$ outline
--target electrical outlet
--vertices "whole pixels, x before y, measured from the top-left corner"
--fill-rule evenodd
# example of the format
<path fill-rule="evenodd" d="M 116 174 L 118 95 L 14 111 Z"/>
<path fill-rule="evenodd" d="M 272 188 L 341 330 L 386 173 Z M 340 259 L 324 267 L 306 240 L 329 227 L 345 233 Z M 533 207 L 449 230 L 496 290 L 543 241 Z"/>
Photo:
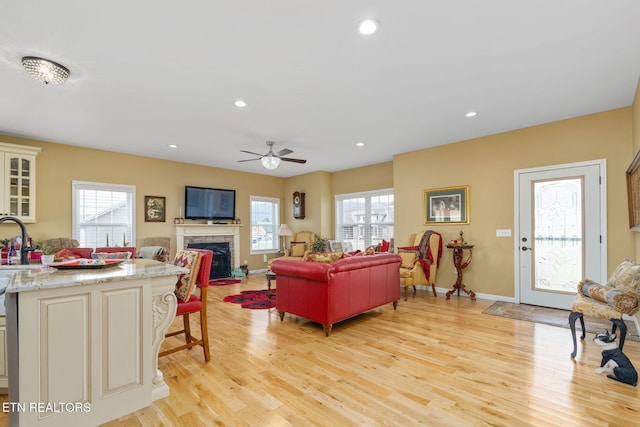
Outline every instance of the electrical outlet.
<path fill-rule="evenodd" d="M 496 237 L 511 237 L 512 235 L 511 229 L 497 229 L 496 232 Z"/>
<path fill-rule="evenodd" d="M 263 254 L 263 261 L 266 262 L 268 261 L 267 254 Z"/>

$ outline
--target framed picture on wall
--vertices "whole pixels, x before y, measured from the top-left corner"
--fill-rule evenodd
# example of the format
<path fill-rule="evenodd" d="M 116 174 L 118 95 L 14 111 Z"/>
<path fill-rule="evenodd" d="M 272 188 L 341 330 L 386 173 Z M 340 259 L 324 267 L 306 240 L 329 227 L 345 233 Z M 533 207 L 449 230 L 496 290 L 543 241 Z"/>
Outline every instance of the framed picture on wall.
<path fill-rule="evenodd" d="M 634 231 L 640 231 L 640 150 L 636 155 L 626 172 L 627 182 L 628 209 L 629 211 L 629 227 Z"/>
<path fill-rule="evenodd" d="M 144 196 L 144 202 L 145 222 L 165 222 L 166 201 L 166 197 L 156 196 Z"/>
<path fill-rule="evenodd" d="M 424 224 L 469 224 L 469 198 L 470 186 L 460 186 L 458 187 L 448 187 L 423 191 Z"/>

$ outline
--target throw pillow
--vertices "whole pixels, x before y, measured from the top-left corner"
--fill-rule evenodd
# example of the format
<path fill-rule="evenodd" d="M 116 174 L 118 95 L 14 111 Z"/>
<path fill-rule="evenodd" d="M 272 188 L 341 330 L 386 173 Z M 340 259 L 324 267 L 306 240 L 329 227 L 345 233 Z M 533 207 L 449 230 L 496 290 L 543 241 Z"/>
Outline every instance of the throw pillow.
<path fill-rule="evenodd" d="M 607 283 L 608 287 L 630 290 L 635 290 L 636 292 L 640 292 L 640 265 L 633 262 L 631 259 L 625 258 L 618 266 L 609 279 Z"/>
<path fill-rule="evenodd" d="M 390 244 L 388 241 L 384 240 L 382 240 L 380 251 L 381 252 L 388 252 L 389 250 Z"/>
<path fill-rule="evenodd" d="M 174 265 L 189 269 L 190 271 L 180 276 L 177 282 L 175 291 L 176 297 L 185 302 L 189 300 L 194 289 L 199 270 L 201 259 L 201 254 L 195 251 L 179 250 L 174 259 Z"/>
<path fill-rule="evenodd" d="M 399 249 L 398 254 L 401 258 L 402 259 L 401 268 L 405 268 L 412 269 L 417 259 L 418 253 L 417 251 L 407 250 L 400 250 Z"/>
<path fill-rule="evenodd" d="M 640 308 L 638 300 L 640 295 L 633 291 L 627 291 L 623 289 L 601 285 L 588 279 L 585 279 L 578 284 L 578 292 L 583 295 L 592 299 L 603 302 L 623 313 L 632 316 L 636 314 Z"/>
<path fill-rule="evenodd" d="M 341 242 L 341 247 L 339 250 L 345 253 L 349 253 L 353 252 L 353 248 L 351 242 Z"/>
<path fill-rule="evenodd" d="M 125 252 L 96 252 L 92 253 L 92 259 L 130 259 L 132 254 L 131 252 L 127 251 Z"/>
<path fill-rule="evenodd" d="M 375 255 L 375 247 L 373 246 L 369 246 L 371 247 L 366 248 L 364 252 L 364 255 Z"/>
<path fill-rule="evenodd" d="M 291 242 L 290 256 L 299 257 L 300 257 L 304 256 L 305 250 L 305 246 L 306 246 L 304 242 Z"/>
<path fill-rule="evenodd" d="M 338 260 L 344 257 L 344 252 L 329 252 L 327 253 L 313 253 L 308 256 L 307 261 L 313 262 L 330 263 L 334 261 Z"/>
<path fill-rule="evenodd" d="M 342 244 L 342 242 L 335 240 L 329 240 L 327 243 L 328 247 L 330 252 L 334 252 L 343 251 Z"/>

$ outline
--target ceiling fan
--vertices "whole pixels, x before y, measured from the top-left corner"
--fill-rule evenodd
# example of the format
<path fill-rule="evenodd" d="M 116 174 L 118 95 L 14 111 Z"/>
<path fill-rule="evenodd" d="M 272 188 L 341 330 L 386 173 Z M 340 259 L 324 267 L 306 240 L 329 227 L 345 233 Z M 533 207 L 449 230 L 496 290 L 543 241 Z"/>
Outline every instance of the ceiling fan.
<path fill-rule="evenodd" d="M 255 155 L 260 157 L 251 159 L 244 160 L 240 160 L 237 162 L 244 162 L 251 161 L 260 160 L 265 168 L 270 169 L 275 169 L 280 165 L 280 161 L 284 161 L 298 163 L 302 164 L 306 163 L 307 160 L 284 157 L 284 156 L 294 152 L 289 149 L 283 149 L 276 153 L 273 152 L 273 147 L 276 142 L 270 141 L 265 142 L 269 148 L 268 154 L 261 154 L 252 152 L 244 150 L 240 150 L 241 152 Z"/>

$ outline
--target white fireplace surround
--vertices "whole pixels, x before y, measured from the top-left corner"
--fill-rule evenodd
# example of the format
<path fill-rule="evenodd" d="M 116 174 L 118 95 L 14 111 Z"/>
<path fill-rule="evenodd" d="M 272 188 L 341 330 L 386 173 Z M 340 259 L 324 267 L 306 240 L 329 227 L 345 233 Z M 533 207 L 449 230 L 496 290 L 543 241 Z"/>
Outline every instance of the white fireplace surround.
<path fill-rule="evenodd" d="M 213 243 L 228 242 L 230 247 L 232 268 L 238 268 L 240 265 L 240 231 L 241 224 L 182 224 L 176 226 L 176 246 L 177 250 L 186 249 L 189 243 Z"/>

